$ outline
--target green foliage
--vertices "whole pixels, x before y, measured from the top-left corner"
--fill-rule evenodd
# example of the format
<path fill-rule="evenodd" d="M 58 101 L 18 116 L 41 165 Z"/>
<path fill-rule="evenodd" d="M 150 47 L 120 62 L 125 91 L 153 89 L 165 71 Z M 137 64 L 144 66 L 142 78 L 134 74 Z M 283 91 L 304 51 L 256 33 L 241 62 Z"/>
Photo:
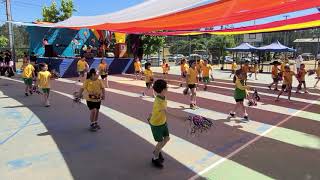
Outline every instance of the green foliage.
<path fill-rule="evenodd" d="M 24 26 L 21 26 L 13 25 L 14 37 L 14 44 L 16 48 L 27 48 L 29 45 L 29 36 Z M 8 34 L 8 24 L 2 24 L 4 25 L 0 26 L 0 36 L 3 36 L 9 39 Z M 9 46 L 8 44 L 4 47 L 8 47 Z"/>
<path fill-rule="evenodd" d="M 50 22 L 54 23 L 65 20 L 71 17 L 73 13 L 73 12 L 77 11 L 74 9 L 74 5 L 72 0 L 61 0 L 61 1 L 60 9 L 55 1 L 52 2 L 50 6 L 44 6 L 42 10 L 42 15 L 43 17 L 41 21 Z"/>
<path fill-rule="evenodd" d="M 142 37 L 144 52 L 145 55 L 150 55 L 158 52 L 163 46 L 165 42 L 165 38 L 164 37 L 156 36 L 151 36 L 143 35 Z"/>
<path fill-rule="evenodd" d="M 5 36 L 1 35 L 0 36 L 0 48 L 3 48 L 7 46 L 8 45 L 8 41 L 9 41 Z"/>

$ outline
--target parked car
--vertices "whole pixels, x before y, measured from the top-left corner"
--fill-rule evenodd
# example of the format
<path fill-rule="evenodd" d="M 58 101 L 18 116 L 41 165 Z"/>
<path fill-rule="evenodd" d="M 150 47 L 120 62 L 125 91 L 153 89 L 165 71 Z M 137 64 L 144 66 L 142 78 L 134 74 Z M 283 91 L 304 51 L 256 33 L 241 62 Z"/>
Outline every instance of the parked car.
<path fill-rule="evenodd" d="M 314 60 L 315 58 L 315 56 L 311 53 L 305 53 L 301 54 L 301 55 L 304 60 L 305 61 Z"/>
<path fill-rule="evenodd" d="M 317 54 L 317 60 L 320 60 L 320 54 Z"/>
<path fill-rule="evenodd" d="M 196 61 L 202 59 L 202 57 L 200 55 L 196 54 L 190 54 L 189 58 L 187 59 L 190 61 Z"/>
<path fill-rule="evenodd" d="M 233 58 L 230 56 L 225 56 L 224 61 L 225 63 L 229 63 L 233 62 Z"/>

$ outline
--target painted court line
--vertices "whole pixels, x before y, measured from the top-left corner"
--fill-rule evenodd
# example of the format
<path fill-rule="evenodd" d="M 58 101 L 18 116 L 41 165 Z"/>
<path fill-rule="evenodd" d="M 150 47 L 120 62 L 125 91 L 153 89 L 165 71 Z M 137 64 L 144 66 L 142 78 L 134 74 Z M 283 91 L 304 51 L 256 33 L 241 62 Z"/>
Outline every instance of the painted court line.
<path fill-rule="evenodd" d="M 289 129 L 281 127 L 276 127 L 273 132 L 268 134 L 265 137 L 269 138 L 289 144 L 291 144 L 300 147 L 316 149 L 320 149 L 320 138 L 314 135 L 309 134 Z M 263 123 L 252 120 L 248 123 L 242 123 L 240 124 L 234 121 L 226 122 L 223 123 L 231 127 L 240 125 L 239 129 L 256 135 L 261 135 L 265 131 L 275 126 Z M 228 115 L 223 113 L 218 112 L 203 108 L 195 110 L 187 109 L 181 110 L 190 114 L 199 115 L 209 118 L 213 120 L 221 120 L 225 121 Z M 145 101 L 152 102 L 154 101 L 154 98 L 148 97 L 146 96 L 141 98 L 141 94 L 124 91 L 110 88 L 106 90 L 113 93 L 136 98 L 140 98 Z M 175 109 L 181 109 L 181 107 L 188 107 L 187 104 L 180 103 L 168 100 L 168 107 Z M 65 79 L 59 79 L 56 81 L 73 84 L 77 81 Z M 80 85 L 82 84 L 77 84 Z"/>
<path fill-rule="evenodd" d="M 294 114 L 294 116 L 316 121 L 320 121 L 319 114 L 317 113 L 310 112 L 306 111 L 302 111 L 297 109 L 287 108 L 280 106 L 268 104 L 264 104 L 260 102 L 258 102 L 258 106 L 253 107 L 249 107 L 251 108 L 258 109 L 271 112 L 287 115 L 292 116 L 290 115 Z M 197 92 L 197 97 L 222 102 L 233 104 L 235 104 L 234 99 L 233 97 L 220 94 L 211 92 L 207 92 L 199 91 L 201 92 Z M 136 86 L 145 87 L 145 85 L 143 81 L 127 81 L 129 78 L 110 76 L 108 80 L 111 81 L 124 84 Z M 168 91 L 171 92 L 181 94 L 184 88 L 169 88 Z M 315 102 L 310 103 L 311 105 L 316 104 L 317 100 L 313 101 Z M 299 113 L 295 113 L 298 112 L 299 111 Z"/>

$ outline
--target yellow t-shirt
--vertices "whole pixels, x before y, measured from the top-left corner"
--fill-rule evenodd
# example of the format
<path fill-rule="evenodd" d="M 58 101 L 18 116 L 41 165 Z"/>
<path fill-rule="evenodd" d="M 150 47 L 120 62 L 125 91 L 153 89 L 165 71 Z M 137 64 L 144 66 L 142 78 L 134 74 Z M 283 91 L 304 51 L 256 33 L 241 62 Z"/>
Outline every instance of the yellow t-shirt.
<path fill-rule="evenodd" d="M 134 67 L 135 71 L 141 71 L 141 64 L 139 60 L 138 62 L 136 62 L 134 63 Z"/>
<path fill-rule="evenodd" d="M 236 71 L 238 67 L 236 63 L 232 63 L 232 65 L 231 69 L 235 71 L 235 69 Z"/>
<path fill-rule="evenodd" d="M 164 63 L 166 64 L 162 64 L 163 73 L 168 73 L 170 68 L 168 63 Z"/>
<path fill-rule="evenodd" d="M 197 82 L 197 74 L 198 74 L 196 69 L 190 68 L 189 67 L 187 74 L 187 84 L 196 84 Z"/>
<path fill-rule="evenodd" d="M 278 76 L 278 67 L 277 66 L 273 66 L 272 69 L 272 78 L 277 78 Z"/>
<path fill-rule="evenodd" d="M 38 84 L 39 88 L 50 88 L 50 81 L 51 73 L 48 71 L 40 71 L 38 74 Z"/>
<path fill-rule="evenodd" d="M 100 99 L 99 99 L 102 95 L 102 90 L 103 92 L 105 87 L 102 81 L 98 79 L 94 81 L 90 79 L 88 79 L 84 81 L 83 87 L 86 93 L 87 93 L 85 99 L 88 101 L 94 102 L 98 102 L 102 100 Z M 90 96 L 92 95 L 96 97 L 97 98 L 91 98 Z"/>
<path fill-rule="evenodd" d="M 106 75 L 107 71 L 107 64 L 104 64 L 100 63 L 98 68 L 100 76 L 101 75 Z"/>
<path fill-rule="evenodd" d="M 304 69 L 305 70 L 300 69 L 300 71 L 298 73 L 298 77 L 300 81 L 305 81 L 305 77 L 307 73 L 308 72 Z"/>
<path fill-rule="evenodd" d="M 188 71 L 189 67 L 189 66 L 186 62 L 185 64 L 181 64 L 180 67 L 181 74 L 182 73 L 186 73 Z"/>
<path fill-rule="evenodd" d="M 212 72 L 212 66 L 209 64 L 205 65 L 207 66 L 204 65 L 202 69 L 202 76 L 205 77 L 209 77 L 210 75 L 209 76 L 210 69 Z"/>
<path fill-rule="evenodd" d="M 88 66 L 87 62 L 85 61 L 79 60 L 77 63 L 77 71 L 80 72 L 85 71 Z"/>
<path fill-rule="evenodd" d="M 30 64 L 26 65 L 24 68 L 23 66 L 23 70 L 22 77 L 24 78 L 28 78 L 28 79 L 33 77 L 33 73 L 35 70 L 32 64 Z"/>
<path fill-rule="evenodd" d="M 151 82 L 151 79 L 153 79 L 153 73 L 150 69 L 146 69 L 144 72 L 145 76 L 145 82 L 147 83 Z"/>
<path fill-rule="evenodd" d="M 285 65 L 288 64 L 288 61 L 283 61 L 285 62 L 282 62 L 280 70 L 282 71 L 280 72 L 284 72 L 285 70 Z"/>
<path fill-rule="evenodd" d="M 202 60 L 200 60 L 200 61 L 196 63 L 196 68 L 199 73 L 201 73 L 201 69 L 202 69 L 204 65 L 204 61 Z"/>
<path fill-rule="evenodd" d="M 316 71 L 317 77 L 320 77 L 320 67 L 319 65 Z"/>
<path fill-rule="evenodd" d="M 160 126 L 165 124 L 166 122 L 166 115 L 165 111 L 160 111 L 162 110 L 166 110 L 167 106 L 167 99 L 166 101 L 165 97 L 157 96 L 154 101 L 152 113 L 149 124 L 150 123 L 153 126 Z"/>
<path fill-rule="evenodd" d="M 293 71 L 288 71 L 290 72 L 284 71 L 283 74 L 283 84 L 286 85 L 292 85 L 293 77 L 295 74 Z"/>

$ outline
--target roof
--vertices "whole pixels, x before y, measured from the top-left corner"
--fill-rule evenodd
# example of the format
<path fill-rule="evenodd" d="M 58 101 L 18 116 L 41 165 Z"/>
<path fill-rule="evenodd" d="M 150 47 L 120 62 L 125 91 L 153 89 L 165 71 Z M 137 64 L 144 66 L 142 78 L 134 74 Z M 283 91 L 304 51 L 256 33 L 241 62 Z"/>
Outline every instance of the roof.
<path fill-rule="evenodd" d="M 238 46 L 234 48 L 227 48 L 226 50 L 230 51 L 239 52 L 252 52 L 257 50 L 257 48 L 253 46 L 248 43 L 243 43 Z"/>
<path fill-rule="evenodd" d="M 320 42 L 320 39 L 318 38 L 306 38 L 302 39 L 297 39 L 293 42 L 296 43 L 316 43 Z"/>
<path fill-rule="evenodd" d="M 277 52 L 295 52 L 296 50 L 292 48 L 290 48 L 281 44 L 279 41 L 277 41 L 269 45 L 257 48 L 258 50 L 262 51 Z"/>

